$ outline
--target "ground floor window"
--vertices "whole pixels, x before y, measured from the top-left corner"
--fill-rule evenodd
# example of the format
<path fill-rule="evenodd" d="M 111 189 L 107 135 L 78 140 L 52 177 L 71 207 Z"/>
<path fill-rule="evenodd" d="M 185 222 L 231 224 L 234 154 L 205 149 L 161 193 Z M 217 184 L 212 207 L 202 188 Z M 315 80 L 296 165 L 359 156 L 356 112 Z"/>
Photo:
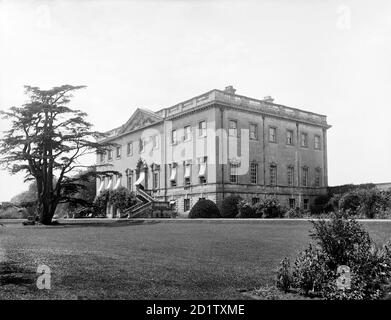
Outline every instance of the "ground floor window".
<path fill-rule="evenodd" d="M 253 197 L 252 200 L 252 204 L 254 205 L 258 203 L 259 202 L 259 198 L 257 197 Z"/>
<path fill-rule="evenodd" d="M 294 198 L 290 198 L 289 201 L 289 208 L 291 209 L 295 209 L 296 205 L 296 202 Z"/>
<path fill-rule="evenodd" d="M 153 174 L 153 189 L 158 189 L 159 187 L 159 173 L 158 171 L 154 171 Z"/>
<path fill-rule="evenodd" d="M 190 210 L 190 199 L 184 199 L 184 210 L 185 212 Z"/>
<path fill-rule="evenodd" d="M 254 163 L 251 163 L 250 168 L 250 182 L 253 184 L 257 184 L 258 180 L 258 164 Z"/>
<path fill-rule="evenodd" d="M 303 208 L 304 210 L 308 210 L 309 208 L 309 199 L 304 199 L 303 204 Z"/>
<path fill-rule="evenodd" d="M 231 163 L 230 166 L 230 183 L 238 183 L 238 173 L 237 171 L 239 167 L 239 164 L 233 163 Z"/>

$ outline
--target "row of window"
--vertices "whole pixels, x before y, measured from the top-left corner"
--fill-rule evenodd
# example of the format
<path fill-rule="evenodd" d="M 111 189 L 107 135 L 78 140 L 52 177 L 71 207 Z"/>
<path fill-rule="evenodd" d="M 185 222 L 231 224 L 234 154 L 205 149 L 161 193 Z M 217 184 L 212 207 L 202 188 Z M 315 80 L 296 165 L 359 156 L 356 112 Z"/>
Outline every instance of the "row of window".
<path fill-rule="evenodd" d="M 207 125 L 206 121 L 200 121 L 198 124 L 198 136 L 201 137 L 206 137 L 207 133 Z M 192 133 L 192 129 L 190 125 L 188 125 L 184 127 L 184 133 L 183 138 L 182 136 L 183 141 L 187 141 L 191 140 Z M 171 132 L 171 144 L 175 144 L 178 142 L 177 133 L 177 129 L 173 129 Z"/>
<path fill-rule="evenodd" d="M 309 145 L 308 133 L 304 132 L 300 132 L 300 147 L 304 147 L 308 149 Z M 276 143 L 278 142 L 277 137 L 277 128 L 275 127 L 269 127 L 269 142 Z M 285 143 L 288 145 L 294 145 L 294 131 L 292 130 L 287 129 L 286 132 Z M 314 149 L 319 150 L 321 149 L 321 139 L 320 135 L 314 135 Z"/>
<path fill-rule="evenodd" d="M 258 163 L 250 163 L 250 184 L 258 184 Z M 269 185 L 273 186 L 277 185 L 277 164 L 271 164 L 269 168 Z M 229 179 L 230 183 L 238 183 L 238 172 L 239 164 L 231 163 L 230 166 L 230 177 Z M 306 187 L 309 186 L 309 180 L 308 182 L 309 174 L 309 168 L 305 166 L 301 168 L 301 177 L 300 186 Z M 294 166 L 288 166 L 286 171 L 287 185 L 290 186 L 294 186 Z M 320 168 L 315 168 L 315 176 L 314 187 L 322 187 L 322 174 Z"/>
<path fill-rule="evenodd" d="M 199 158 L 198 159 L 198 183 L 201 184 L 206 184 L 207 182 L 207 157 L 201 157 Z M 184 169 L 183 172 L 183 176 L 184 186 L 188 188 L 191 184 L 192 170 L 192 166 L 191 161 L 185 161 L 183 164 Z M 178 186 L 177 185 L 177 165 L 175 164 L 170 164 L 170 182 L 172 187 Z"/>
<path fill-rule="evenodd" d="M 296 199 L 294 198 L 290 198 L 288 201 L 289 208 L 292 209 L 296 209 Z M 309 199 L 307 198 L 305 199 L 303 199 L 303 208 L 304 210 L 308 210 L 309 208 Z"/>
<path fill-rule="evenodd" d="M 228 130 L 229 136 L 237 137 L 238 133 L 237 120 L 229 120 L 229 126 Z M 250 140 L 258 140 L 258 128 L 256 124 L 249 124 L 249 136 Z M 277 128 L 270 126 L 269 131 L 268 138 L 269 136 L 269 142 L 277 143 Z M 286 130 L 286 145 L 294 145 L 294 130 Z M 300 146 L 304 147 L 308 147 L 308 134 L 304 132 L 301 132 L 300 139 Z M 314 149 L 321 149 L 321 141 L 319 135 L 314 135 Z"/>
<path fill-rule="evenodd" d="M 229 120 L 229 125 L 228 132 L 229 136 L 238 136 L 237 120 Z M 277 128 L 271 126 L 269 127 L 268 138 L 269 142 L 274 143 L 278 142 Z M 258 129 L 256 124 L 249 124 L 249 136 L 250 140 L 258 140 Z M 207 126 L 206 121 L 200 121 L 198 129 L 198 137 L 205 137 L 207 132 Z M 309 145 L 308 133 L 304 132 L 300 132 L 300 146 L 307 148 Z M 294 131 L 289 129 L 286 132 L 286 139 L 285 141 L 287 145 L 294 145 Z M 184 132 L 183 141 L 187 141 L 191 140 L 191 126 L 189 125 L 184 127 Z M 319 150 L 321 149 L 321 139 L 320 135 L 314 135 L 314 149 Z M 175 144 L 178 142 L 177 129 L 172 129 L 170 138 L 171 144 Z M 151 136 L 152 144 L 152 149 L 158 149 L 158 135 Z M 127 142 L 127 156 L 133 156 L 133 142 Z M 145 149 L 146 139 L 139 139 L 139 153 L 142 153 Z M 118 145 L 115 150 L 116 152 L 116 158 L 121 158 L 121 153 L 122 147 Z M 109 161 L 113 159 L 113 150 L 108 150 L 108 159 Z M 104 162 L 105 153 L 101 153 L 99 161 Z"/>
<path fill-rule="evenodd" d="M 207 184 L 207 157 L 200 157 L 198 160 L 198 184 Z M 183 164 L 184 169 L 183 172 L 183 178 L 184 186 L 187 187 L 191 186 L 192 170 L 193 166 L 190 161 L 185 161 Z M 177 186 L 178 179 L 177 175 L 178 167 L 176 163 L 174 163 L 169 165 L 169 179 L 171 187 Z M 159 189 L 160 174 L 160 170 L 152 170 L 152 189 Z M 133 176 L 129 174 L 128 181 L 128 188 L 132 189 L 133 184 L 132 183 Z"/>
<path fill-rule="evenodd" d="M 231 136 L 238 137 L 238 126 L 236 120 L 229 120 L 228 134 Z M 258 140 L 258 125 L 250 123 L 249 128 L 249 136 L 250 140 Z M 277 143 L 277 127 L 271 126 L 270 125 L 268 134 L 269 142 Z M 286 133 L 286 141 L 285 141 L 287 145 L 294 145 L 294 131 L 287 128 Z M 300 132 L 300 147 L 308 147 L 308 133 L 304 132 Z M 321 139 L 320 135 L 314 135 L 314 149 L 321 150 Z"/>
<path fill-rule="evenodd" d="M 206 137 L 207 128 L 206 121 L 199 121 L 199 128 L 198 133 L 199 137 Z M 184 126 L 184 132 L 183 141 L 189 141 L 191 138 L 191 126 Z M 156 135 L 151 136 L 152 145 L 152 149 L 159 149 L 158 136 Z M 146 138 L 141 138 L 138 143 L 139 149 L 139 153 L 144 152 L 146 143 Z M 171 144 L 175 144 L 178 142 L 177 137 L 177 130 L 171 130 Z M 133 142 L 127 142 L 127 156 L 133 156 Z M 116 159 L 121 158 L 122 146 L 117 146 L 115 149 L 116 155 Z M 111 148 L 107 153 L 107 157 L 108 161 L 113 160 L 113 151 Z M 105 153 L 100 153 L 100 162 L 105 162 Z"/>

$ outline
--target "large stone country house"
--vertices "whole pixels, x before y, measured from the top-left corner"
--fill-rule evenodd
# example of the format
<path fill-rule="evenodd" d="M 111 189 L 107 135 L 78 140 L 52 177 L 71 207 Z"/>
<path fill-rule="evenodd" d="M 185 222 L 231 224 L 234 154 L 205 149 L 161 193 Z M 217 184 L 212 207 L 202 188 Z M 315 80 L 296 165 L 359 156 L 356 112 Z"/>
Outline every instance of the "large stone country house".
<path fill-rule="evenodd" d="M 137 109 L 125 124 L 108 132 L 105 140 L 116 144 L 109 152 L 97 155 L 98 170 L 115 170 L 121 174 L 107 178 L 97 180 L 97 192 L 124 186 L 137 193 L 147 202 L 169 204 L 181 216 L 187 216 L 189 211 L 198 199 L 203 198 L 212 199 L 220 208 L 224 198 L 235 193 L 253 202 L 269 195 L 276 195 L 284 205 L 293 208 L 297 207 L 308 208 L 316 196 L 326 193 L 327 182 L 327 130 L 331 126 L 327 124 L 326 116 L 277 104 L 270 96 L 263 99 L 255 99 L 236 94 L 236 90 L 231 85 L 222 90 L 215 89 L 173 106 L 155 112 L 145 109 Z M 108 216 L 113 217 L 117 216 L 115 210 L 108 210 Z"/>

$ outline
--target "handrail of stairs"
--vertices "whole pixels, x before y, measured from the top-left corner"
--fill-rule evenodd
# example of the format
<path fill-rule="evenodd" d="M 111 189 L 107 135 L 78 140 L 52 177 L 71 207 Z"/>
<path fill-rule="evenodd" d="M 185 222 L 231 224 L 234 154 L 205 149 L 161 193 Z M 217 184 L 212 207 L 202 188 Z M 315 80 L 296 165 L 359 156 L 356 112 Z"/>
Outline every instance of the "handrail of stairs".
<path fill-rule="evenodd" d="M 143 209 L 145 209 L 152 206 L 152 202 L 147 202 L 136 208 L 128 215 L 128 219 L 132 218 L 136 218 L 139 214 L 143 212 Z"/>
<path fill-rule="evenodd" d="M 136 193 L 140 195 L 148 201 L 150 202 L 154 201 L 154 198 L 147 193 L 143 190 L 141 188 L 137 187 L 136 189 Z"/>

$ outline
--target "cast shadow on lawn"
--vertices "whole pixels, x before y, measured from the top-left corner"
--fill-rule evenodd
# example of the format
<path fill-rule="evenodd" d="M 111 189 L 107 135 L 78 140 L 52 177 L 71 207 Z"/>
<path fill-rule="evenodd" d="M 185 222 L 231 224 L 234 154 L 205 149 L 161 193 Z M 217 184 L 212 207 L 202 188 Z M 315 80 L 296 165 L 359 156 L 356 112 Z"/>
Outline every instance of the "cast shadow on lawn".
<path fill-rule="evenodd" d="M 6 262 L 0 262 L 0 286 L 7 285 L 17 285 L 28 286 L 32 285 L 35 281 L 36 277 L 36 273 L 22 268 L 18 266 L 14 263 Z"/>
<path fill-rule="evenodd" d="M 147 221 L 149 220 L 145 220 L 139 219 L 141 220 L 125 220 L 102 222 L 88 222 L 88 223 L 80 221 L 81 222 L 74 222 L 70 223 L 64 222 L 59 222 L 48 227 L 52 228 L 59 227 L 73 228 L 77 228 L 84 227 L 82 228 L 91 227 L 111 227 L 111 228 L 128 226 L 139 225 L 146 225 L 157 224 L 161 222 L 154 220 Z"/>

